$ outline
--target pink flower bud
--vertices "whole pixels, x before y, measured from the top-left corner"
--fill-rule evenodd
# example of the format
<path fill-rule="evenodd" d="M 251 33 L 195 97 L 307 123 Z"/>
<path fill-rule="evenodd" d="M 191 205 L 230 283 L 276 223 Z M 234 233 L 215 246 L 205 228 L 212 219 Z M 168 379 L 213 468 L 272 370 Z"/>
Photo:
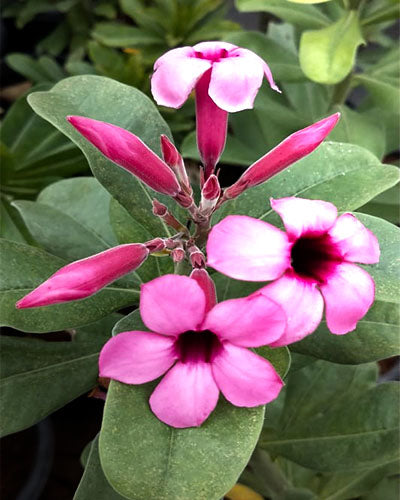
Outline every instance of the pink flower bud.
<path fill-rule="evenodd" d="M 164 160 L 169 167 L 174 171 L 183 190 L 190 195 L 192 194 L 192 190 L 188 176 L 185 168 L 183 159 L 179 152 L 166 135 L 161 135 L 161 147 Z"/>
<path fill-rule="evenodd" d="M 107 285 L 126 274 L 138 268 L 148 256 L 149 251 L 144 244 L 127 244 L 118 246 L 84 259 L 71 263 L 60 269 L 41 285 L 17 302 L 16 307 L 19 309 L 43 306 L 85 298 L 92 295 Z"/>
<path fill-rule="evenodd" d="M 335 126 L 340 117 L 340 113 L 336 113 L 332 115 L 292 134 L 273 149 L 248 168 L 238 180 L 224 192 L 224 198 L 227 199 L 235 198 L 246 189 L 255 186 L 264 182 L 290 165 L 309 154 L 317 148 Z"/>
<path fill-rule="evenodd" d="M 177 247 L 179 248 L 175 248 L 171 253 L 172 258 L 175 263 L 178 263 L 182 261 L 185 257 L 185 250 L 184 252 L 183 248 Z"/>
<path fill-rule="evenodd" d="M 213 173 L 207 180 L 204 184 L 201 193 L 200 212 L 204 215 L 210 215 L 217 203 L 220 196 L 221 190 L 219 182 L 217 177 Z"/>
<path fill-rule="evenodd" d="M 197 246 L 193 245 L 187 249 L 189 254 L 189 258 L 193 268 L 198 268 L 196 269 L 204 268 L 206 262 L 204 254 L 203 254 Z"/>
<path fill-rule="evenodd" d="M 180 193 L 181 189 L 175 175 L 165 162 L 164 162 L 140 140 L 137 136 L 126 130 L 114 125 L 100 121 L 80 116 L 68 116 L 67 120 L 90 142 L 103 153 L 106 157 L 131 173 L 137 177 L 154 190 L 163 194 L 169 195 L 174 197 Z"/>
<path fill-rule="evenodd" d="M 217 301 L 215 285 L 212 279 L 209 275 L 205 268 L 201 269 L 193 269 L 192 273 L 190 274 L 190 278 L 194 279 L 198 283 L 202 289 L 205 295 L 206 301 L 206 312 L 212 309 L 215 305 Z"/>
<path fill-rule="evenodd" d="M 152 201 L 152 205 L 153 209 L 152 210 L 154 215 L 161 217 L 164 217 L 168 211 L 167 207 L 156 199 L 153 199 Z"/>
<path fill-rule="evenodd" d="M 149 241 L 145 243 L 144 244 L 150 253 L 159 252 L 165 249 L 166 245 L 165 241 L 161 238 L 156 238 L 154 239 Z"/>
<path fill-rule="evenodd" d="M 208 91 L 211 74 L 211 69 L 201 77 L 196 86 L 196 122 L 197 144 L 200 155 L 204 168 L 204 178 L 207 179 L 213 173 L 221 155 L 225 147 L 227 128 L 228 112 L 218 107 L 210 97 Z"/>

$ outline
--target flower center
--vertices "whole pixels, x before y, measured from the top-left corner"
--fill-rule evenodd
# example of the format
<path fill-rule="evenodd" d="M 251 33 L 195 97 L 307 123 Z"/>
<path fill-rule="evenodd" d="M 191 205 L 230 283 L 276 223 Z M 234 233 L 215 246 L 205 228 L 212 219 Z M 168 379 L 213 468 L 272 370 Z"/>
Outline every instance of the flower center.
<path fill-rule="evenodd" d="M 213 357 L 221 348 L 221 343 L 216 335 L 208 330 L 203 331 L 188 331 L 180 335 L 176 341 L 175 346 L 178 356 L 181 362 L 196 362 L 200 361 L 205 362 L 210 362 Z"/>
<path fill-rule="evenodd" d="M 339 263 L 343 260 L 329 236 L 325 234 L 317 237 L 300 237 L 294 244 L 291 251 L 291 264 L 294 271 L 303 277 L 316 281 L 321 284 L 325 282 L 327 277 L 331 274 Z"/>
<path fill-rule="evenodd" d="M 205 51 L 199 52 L 201 51 L 196 51 L 195 54 L 196 58 L 209 60 L 213 62 L 217 62 L 221 59 L 227 58 L 229 56 L 228 52 L 225 48 L 221 49 L 220 48 L 218 49 L 209 49 Z"/>

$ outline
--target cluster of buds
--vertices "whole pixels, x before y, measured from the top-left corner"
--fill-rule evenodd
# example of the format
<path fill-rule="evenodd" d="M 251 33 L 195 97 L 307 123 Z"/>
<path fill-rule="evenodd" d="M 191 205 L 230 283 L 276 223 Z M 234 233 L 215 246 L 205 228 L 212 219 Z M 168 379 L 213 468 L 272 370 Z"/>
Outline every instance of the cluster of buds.
<path fill-rule="evenodd" d="M 169 196 L 186 211 L 194 229 L 179 220 L 168 207 L 154 197 L 153 202 L 153 214 L 174 230 L 175 234 L 170 238 L 159 238 L 146 242 L 118 246 L 88 258 L 70 264 L 59 270 L 44 283 L 18 302 L 17 308 L 34 307 L 88 297 L 113 281 L 138 268 L 150 254 L 157 256 L 169 255 L 176 265 L 186 260 L 194 270 L 195 274 L 206 267 L 206 257 L 202 251 L 210 231 L 212 215 L 223 203 L 238 196 L 245 190 L 262 183 L 297 160 L 312 152 L 330 132 L 339 118 L 339 114 L 335 114 L 293 134 L 247 169 L 233 185 L 225 189 L 221 189 L 216 168 L 226 142 L 228 113 L 250 108 L 265 75 L 272 89 L 279 91 L 265 62 L 252 52 L 227 43 L 217 42 L 204 42 L 194 46 L 171 50 L 156 61 L 152 82 L 152 92 L 158 104 L 176 108 L 182 105 L 194 88 L 196 99 L 196 116 L 197 142 L 202 164 L 200 179 L 201 195 L 199 203 L 195 202 L 193 191 L 183 159 L 176 147 L 166 135 L 160 136 L 162 159 L 158 156 L 136 135 L 115 125 L 80 116 L 67 116 L 71 125 L 109 159 L 136 177 L 157 193 Z"/>

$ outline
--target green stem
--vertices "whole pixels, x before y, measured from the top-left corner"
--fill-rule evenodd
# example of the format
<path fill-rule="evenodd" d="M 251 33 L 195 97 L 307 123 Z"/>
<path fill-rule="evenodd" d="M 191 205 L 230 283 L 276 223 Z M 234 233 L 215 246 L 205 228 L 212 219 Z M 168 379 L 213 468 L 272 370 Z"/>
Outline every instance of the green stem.
<path fill-rule="evenodd" d="M 332 99 L 331 106 L 344 104 L 351 89 L 353 78 L 353 73 L 351 72 L 346 78 L 334 86 L 334 89 Z"/>

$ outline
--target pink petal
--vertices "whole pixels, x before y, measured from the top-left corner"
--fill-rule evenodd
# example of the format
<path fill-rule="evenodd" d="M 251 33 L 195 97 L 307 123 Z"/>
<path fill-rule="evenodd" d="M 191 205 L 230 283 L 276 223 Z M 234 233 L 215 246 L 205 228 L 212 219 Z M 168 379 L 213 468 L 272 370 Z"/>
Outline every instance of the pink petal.
<path fill-rule="evenodd" d="M 220 272 L 233 278 L 251 281 L 265 281 L 274 279 L 280 276 L 290 264 L 290 246 L 286 234 L 268 223 L 246 216 L 231 216 L 227 217 L 213 227 L 208 238 L 207 247 L 208 264 Z"/>
<path fill-rule="evenodd" d="M 325 301 L 326 311 L 326 318 L 328 327 L 331 332 L 339 335 L 347 333 L 355 329 L 358 321 L 365 315 L 373 303 L 375 294 L 375 287 L 373 279 L 367 272 L 355 265 L 344 262 L 337 266 L 334 273 L 328 278 L 327 283 L 320 286 Z"/>
<path fill-rule="evenodd" d="M 229 53 L 234 50 L 238 48 L 237 46 L 227 42 L 215 41 L 208 41 L 204 42 L 201 42 L 193 46 L 193 50 L 197 53 L 201 53 L 204 58 L 212 61 L 220 58 L 222 52 Z"/>
<path fill-rule="evenodd" d="M 150 407 L 154 414 L 162 421 L 168 425 L 178 428 L 182 428 L 199 426 L 205 421 L 216 406 L 219 395 L 219 391 L 212 375 L 210 363 L 184 363 L 178 362 L 164 377 L 152 394 L 150 398 Z"/>
<path fill-rule="evenodd" d="M 249 167 L 235 183 L 225 191 L 225 197 L 229 199 L 237 196 L 246 189 L 264 182 L 290 165 L 309 154 L 316 149 L 330 132 L 336 124 L 341 114 L 337 113 L 327 118 L 316 123 L 291 135 L 279 144 L 273 149 Z"/>
<path fill-rule="evenodd" d="M 163 335 L 159 335 L 151 332 L 133 331 L 127 331 L 119 334 L 112 338 L 105 344 L 100 353 L 99 364 L 100 376 L 110 378 L 128 384 L 141 384 L 156 379 L 164 373 L 170 368 L 177 358 L 174 347 L 174 339 Z"/>
<path fill-rule="evenodd" d="M 264 359 L 245 348 L 236 346 L 227 342 L 212 362 L 212 372 L 218 387 L 224 395 L 226 399 L 236 406 L 252 407 L 268 403 L 277 397 L 284 384 L 272 365 Z"/>
<path fill-rule="evenodd" d="M 60 269 L 47 280 L 15 304 L 17 308 L 37 307 L 80 299 L 90 296 L 117 279 L 139 267 L 148 256 L 149 250 L 142 244 L 128 244 L 118 246 L 84 259 L 72 263 Z"/>
<path fill-rule="evenodd" d="M 277 199 L 271 199 L 271 206 L 280 216 L 290 237 L 296 239 L 302 236 L 316 236 L 321 235 L 328 231 L 333 225 L 337 216 L 337 208 L 331 203 L 319 200 L 311 200 L 292 197 Z"/>
<path fill-rule="evenodd" d="M 173 196 L 180 192 L 180 187 L 175 175 L 167 165 L 135 135 L 128 131 L 120 127 L 100 121 L 80 116 L 67 116 L 68 121 L 90 142 L 97 148 L 109 159 L 139 178 L 150 187 L 156 191 L 165 194 Z"/>
<path fill-rule="evenodd" d="M 162 276 L 142 285 L 140 304 L 140 311 L 142 319 L 146 326 L 151 330 L 161 334 L 172 335 L 176 335 L 185 331 L 196 330 L 199 324 L 203 321 L 206 301 L 204 293 L 196 281 L 186 276 L 176 275 L 169 274 Z"/>
<path fill-rule="evenodd" d="M 287 327 L 283 335 L 277 340 L 269 344 L 272 347 L 284 346 L 298 341 L 315 330 L 319 324 L 322 318 L 324 302 L 320 292 L 317 288 L 316 283 L 304 280 L 291 271 L 287 271 L 282 277 L 263 288 L 259 292 L 270 298 L 280 305 L 286 313 L 287 321 Z"/>
<path fill-rule="evenodd" d="M 263 80 L 264 72 L 263 61 L 254 54 L 244 49 L 237 49 L 234 56 L 221 59 L 213 64 L 209 89 L 209 94 L 211 98 L 219 108 L 229 112 L 235 112 L 252 108 L 254 103 L 255 98 Z"/>
<path fill-rule="evenodd" d="M 355 217 L 351 214 L 347 213 L 342 215 L 338 218 L 333 226 L 329 231 L 332 242 L 336 245 L 344 259 L 350 262 L 359 262 L 365 264 L 374 264 L 379 262 L 380 252 L 378 240 L 374 234 L 369 230 Z"/>
<path fill-rule="evenodd" d="M 191 47 L 184 47 L 171 50 L 158 59 L 154 66 L 155 72 L 151 79 L 151 90 L 154 98 L 157 104 L 174 108 L 178 108 L 182 106 L 195 86 L 197 82 L 207 69 L 211 68 L 211 62 L 205 59 L 196 58 L 194 49 Z"/>
<path fill-rule="evenodd" d="M 244 298 L 234 299 L 225 301 L 218 304 L 208 313 L 202 328 L 209 330 L 218 335 L 219 338 L 227 340 L 237 345 L 248 347 L 256 347 L 269 344 L 280 337 L 284 333 L 286 325 L 286 318 L 282 308 L 278 304 L 259 294 Z"/>

